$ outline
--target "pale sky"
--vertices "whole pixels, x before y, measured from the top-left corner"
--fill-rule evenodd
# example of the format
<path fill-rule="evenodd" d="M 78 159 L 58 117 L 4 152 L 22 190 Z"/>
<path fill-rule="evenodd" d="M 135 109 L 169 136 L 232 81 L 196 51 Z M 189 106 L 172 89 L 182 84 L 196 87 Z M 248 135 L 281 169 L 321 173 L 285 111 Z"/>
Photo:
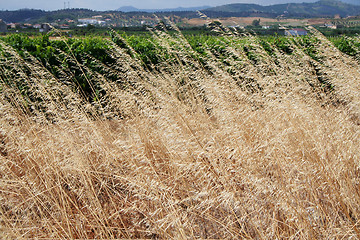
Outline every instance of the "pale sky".
<path fill-rule="evenodd" d="M 0 10 L 16 10 L 24 8 L 51 10 L 64 9 L 64 2 L 66 2 L 66 7 L 69 1 L 70 3 L 70 8 L 85 8 L 95 10 L 114 10 L 124 6 L 133 6 L 142 9 L 158 9 L 165 8 L 188 7 L 194 7 L 207 5 L 210 6 L 216 6 L 233 3 L 253 3 L 267 5 L 278 3 L 299 2 L 313 2 L 316 0 L 0 0 Z"/>

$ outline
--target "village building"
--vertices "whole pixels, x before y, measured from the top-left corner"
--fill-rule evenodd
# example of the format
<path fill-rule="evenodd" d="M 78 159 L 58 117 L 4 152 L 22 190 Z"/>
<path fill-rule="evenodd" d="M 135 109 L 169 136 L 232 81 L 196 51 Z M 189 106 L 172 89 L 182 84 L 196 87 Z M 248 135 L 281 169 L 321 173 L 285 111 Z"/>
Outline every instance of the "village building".
<path fill-rule="evenodd" d="M 78 19 L 78 22 L 84 24 L 98 24 L 98 20 L 96 19 L 88 18 L 84 18 L 82 19 Z"/>
<path fill-rule="evenodd" d="M 60 27 L 62 29 L 69 29 L 69 25 L 65 24 L 61 24 Z"/>
<path fill-rule="evenodd" d="M 325 23 L 325 25 L 324 23 L 325 27 L 332 29 L 337 29 L 337 26 L 331 23 Z"/>
<path fill-rule="evenodd" d="M 295 29 L 286 30 L 285 33 L 286 36 L 302 36 L 307 35 L 307 31 L 305 29 L 299 28 L 293 28 Z"/>
<path fill-rule="evenodd" d="M 45 33 L 49 32 L 51 29 L 51 28 L 50 24 L 46 23 L 42 24 L 41 25 L 41 26 L 39 30 L 40 32 Z"/>
<path fill-rule="evenodd" d="M 33 25 L 28 23 L 26 23 L 22 25 L 26 28 L 33 28 Z"/>
<path fill-rule="evenodd" d="M 4 21 L 0 19 L 0 32 L 7 32 L 7 25 Z"/>

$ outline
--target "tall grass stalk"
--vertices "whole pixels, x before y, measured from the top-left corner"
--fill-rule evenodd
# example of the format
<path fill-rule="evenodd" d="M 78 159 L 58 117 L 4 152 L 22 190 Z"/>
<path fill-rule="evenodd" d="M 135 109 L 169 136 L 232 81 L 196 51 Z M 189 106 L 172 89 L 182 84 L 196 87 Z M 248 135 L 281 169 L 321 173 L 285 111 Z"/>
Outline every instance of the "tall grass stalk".
<path fill-rule="evenodd" d="M 356 239 L 360 237 L 360 149 L 359 112 L 360 67 L 356 58 L 342 53 L 325 37 L 313 30 L 318 58 L 311 58 L 299 37 L 289 39 L 290 54 L 284 52 L 276 42 L 268 42 L 273 52 L 269 54 L 262 44 L 260 37 L 252 36 L 241 37 L 228 31 L 219 41 L 226 45 L 219 56 L 210 41 L 202 45 L 204 54 L 199 53 L 191 42 L 174 25 L 175 33 L 153 30 L 152 43 L 164 50 L 157 56 L 160 62 L 146 63 L 126 39 L 114 32 L 114 41 L 107 40 L 109 61 L 105 62 L 88 53 L 91 64 L 59 47 L 56 51 L 63 64 L 57 66 L 56 75 L 28 52 L 20 54 L 5 41 L 0 41 L 0 234 L 1 238 L 63 238 L 76 239 L 153 238 L 176 239 L 199 238 L 291 239 Z M 91 93 L 85 93 L 76 77 L 77 67 L 91 86 Z"/>

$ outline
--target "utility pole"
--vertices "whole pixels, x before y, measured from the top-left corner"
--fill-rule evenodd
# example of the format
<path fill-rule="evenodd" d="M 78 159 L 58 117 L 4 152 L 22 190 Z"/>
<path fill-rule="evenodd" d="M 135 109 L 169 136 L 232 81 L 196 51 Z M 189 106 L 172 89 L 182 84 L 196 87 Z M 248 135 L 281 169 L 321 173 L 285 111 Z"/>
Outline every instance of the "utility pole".
<path fill-rule="evenodd" d="M 65 0 L 64 5 L 64 11 L 66 9 L 70 9 L 70 1 L 66 2 Z"/>

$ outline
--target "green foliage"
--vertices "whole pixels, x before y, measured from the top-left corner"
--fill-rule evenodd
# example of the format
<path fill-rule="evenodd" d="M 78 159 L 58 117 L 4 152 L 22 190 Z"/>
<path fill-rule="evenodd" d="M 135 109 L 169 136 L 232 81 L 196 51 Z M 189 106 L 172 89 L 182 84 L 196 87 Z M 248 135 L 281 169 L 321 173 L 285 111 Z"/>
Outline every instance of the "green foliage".
<path fill-rule="evenodd" d="M 79 88 L 86 98 L 91 102 L 99 100 L 105 92 L 93 76 L 91 72 L 103 74 L 113 81 L 118 81 L 117 76 L 108 72 L 117 61 L 110 53 L 112 43 L 125 50 L 129 57 L 138 60 L 144 68 L 151 71 L 165 66 L 171 66 L 178 63 L 187 64 L 185 59 L 189 58 L 201 64 L 203 68 L 211 71 L 211 62 L 216 64 L 234 77 L 237 70 L 244 62 L 256 65 L 263 59 L 263 53 L 267 53 L 274 62 L 278 63 L 278 53 L 292 55 L 295 48 L 299 49 L 316 61 L 321 63 L 323 58 L 317 49 L 320 40 L 311 35 L 292 38 L 281 36 L 252 37 L 197 35 L 185 35 L 186 45 L 179 44 L 177 33 L 170 33 L 164 37 L 160 37 L 156 34 L 128 35 L 124 33 L 117 33 L 113 31 L 109 33 L 111 39 L 100 37 L 95 37 L 51 39 L 50 35 L 46 35 L 31 37 L 19 34 L 14 34 L 1 37 L 2 41 L 15 49 L 22 58 L 27 59 L 29 54 L 36 58 L 45 68 L 60 80 L 65 73 L 72 81 L 64 84 L 71 84 Z M 359 37 L 348 37 L 342 36 L 330 39 L 339 50 L 351 56 L 359 58 L 360 46 Z M 18 89 L 26 95 L 29 87 L 19 84 Z M 319 73 L 319 81 L 327 85 L 326 78 Z M 6 76 L 3 81 L 7 81 Z M 246 56 L 247 60 L 242 57 Z"/>
<path fill-rule="evenodd" d="M 113 60 L 108 56 L 107 52 L 109 48 L 109 45 L 108 45 L 106 40 L 102 38 L 86 37 L 87 38 L 80 39 L 76 39 L 72 38 L 67 40 L 67 44 L 70 48 L 66 50 L 69 53 L 73 53 L 78 60 L 85 58 L 86 60 L 86 55 L 89 55 L 104 63 L 113 63 Z"/>
<path fill-rule="evenodd" d="M 274 56 L 274 50 L 271 45 L 270 41 L 272 40 L 273 42 L 273 38 L 271 37 L 267 38 L 261 38 L 259 42 L 260 44 L 263 48 L 270 56 Z"/>
<path fill-rule="evenodd" d="M 280 51 L 285 53 L 288 54 L 292 54 L 293 52 L 289 38 L 283 37 L 277 37 L 275 38 L 271 38 L 274 40 L 274 44 Z"/>
<path fill-rule="evenodd" d="M 330 38 L 330 39 L 335 46 L 341 51 L 351 56 L 359 56 L 360 48 L 360 44 L 359 37 L 352 37 L 354 38 L 343 36 L 339 36 L 341 37 L 334 37 Z"/>
<path fill-rule="evenodd" d="M 128 45 L 129 44 L 138 55 L 138 56 L 141 60 L 146 66 L 150 67 L 150 65 L 156 65 L 164 61 L 170 60 L 169 59 L 169 55 L 166 51 L 166 49 L 155 42 L 154 39 L 145 38 L 140 36 L 131 36 L 127 38 Z"/>
<path fill-rule="evenodd" d="M 255 64 L 256 64 L 258 59 L 257 60 L 257 56 L 255 52 L 256 48 L 250 44 L 248 44 L 243 47 L 245 53 L 249 60 L 253 62 Z"/>
<path fill-rule="evenodd" d="M 321 61 L 322 59 L 322 57 L 318 55 L 317 47 L 316 47 L 319 42 L 319 40 L 309 35 L 304 36 L 298 37 L 295 39 L 297 40 L 296 42 L 302 47 L 303 51 L 313 59 L 317 61 Z"/>
<path fill-rule="evenodd" d="M 96 64 L 94 64 L 93 59 L 95 59 L 105 64 L 111 64 L 115 62 L 107 53 L 109 46 L 106 40 L 102 38 L 66 39 L 66 41 L 50 40 L 49 35 L 45 35 L 31 38 L 28 36 L 17 34 L 13 34 L 1 39 L 11 46 L 18 52 L 20 56 L 25 57 L 27 53 L 29 53 L 41 62 L 43 66 L 47 68 L 56 77 L 60 77 L 61 72 L 66 72 L 70 75 L 74 76 L 74 80 L 77 85 L 81 87 L 82 92 L 91 99 L 93 100 L 94 90 L 91 86 L 91 82 L 88 81 L 89 77 L 84 73 L 82 65 L 98 71 Z M 72 57 L 77 61 L 69 61 Z M 63 69 L 64 70 L 59 72 L 59 69 Z"/>
<path fill-rule="evenodd" d="M 21 56 L 24 56 L 24 51 L 28 52 L 39 60 L 45 66 L 49 68 L 52 66 L 57 64 L 56 56 L 56 51 L 53 45 L 52 41 L 49 40 L 49 35 L 45 35 L 38 37 L 30 38 L 29 36 L 17 34 L 13 34 L 8 36 L 4 38 L 4 41 L 8 43 L 8 44 L 16 49 Z"/>
<path fill-rule="evenodd" d="M 260 26 L 260 19 L 254 19 L 252 23 L 253 26 Z"/>

